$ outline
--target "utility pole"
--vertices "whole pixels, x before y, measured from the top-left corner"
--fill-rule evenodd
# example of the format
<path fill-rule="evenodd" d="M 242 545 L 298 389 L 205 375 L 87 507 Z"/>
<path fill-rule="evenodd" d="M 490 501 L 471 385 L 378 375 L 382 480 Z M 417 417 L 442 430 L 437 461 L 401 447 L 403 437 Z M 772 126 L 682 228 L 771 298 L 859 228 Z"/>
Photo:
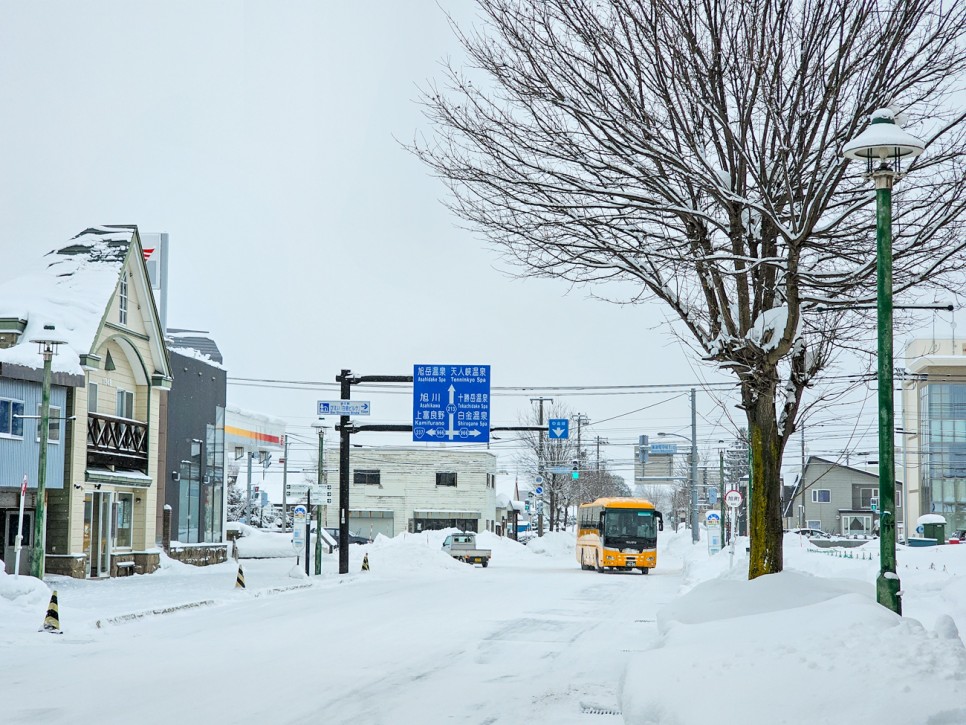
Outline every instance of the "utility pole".
<path fill-rule="evenodd" d="M 283 463 L 283 482 L 282 505 L 282 511 L 283 533 L 287 532 L 287 470 L 289 454 L 288 453 L 289 437 L 286 433 L 283 438 L 284 442 Z"/>
<path fill-rule="evenodd" d="M 538 432 L 538 475 L 542 476 L 544 468 L 544 440 L 543 433 Z M 541 428 L 544 423 L 544 401 L 554 402 L 552 398 L 538 397 L 540 398 L 530 398 L 530 402 L 539 402 L 539 419 L 538 424 Z M 543 530 L 543 504 L 541 499 L 538 503 L 538 536 L 542 538 Z"/>
<path fill-rule="evenodd" d="M 252 482 L 252 460 L 254 456 L 254 451 L 248 451 L 247 456 L 247 491 L 244 512 L 245 516 L 244 516 L 246 525 L 251 525 L 250 517 L 251 513 Z"/>
<path fill-rule="evenodd" d="M 719 448 L 719 477 L 720 497 L 719 501 L 721 533 L 721 541 L 722 549 L 725 545 L 725 490 L 724 467 L 724 450 Z"/>
<path fill-rule="evenodd" d="M 699 540 L 698 517 L 697 478 L 697 469 L 698 461 L 697 457 L 696 424 L 696 392 L 695 388 L 691 388 L 690 392 L 691 404 L 691 416 L 692 420 L 691 433 L 691 503 L 692 513 L 691 517 L 692 535 L 692 541 L 695 545 Z"/>
<path fill-rule="evenodd" d="M 805 426 L 803 422 L 801 429 L 801 470 L 799 484 L 802 499 L 801 508 L 801 522 L 800 526 L 804 528 L 807 527 L 806 502 L 805 495 L 805 483 L 804 476 L 806 464 L 805 439 Z"/>
<path fill-rule="evenodd" d="M 598 435 L 596 438 L 596 472 L 599 479 L 600 469 L 600 447 L 602 443 L 606 444 L 609 442 Z"/>
<path fill-rule="evenodd" d="M 316 536 L 315 559 L 315 575 L 321 575 L 322 571 L 322 539 L 321 532 L 323 527 L 322 514 L 323 507 L 326 499 L 323 498 L 317 506 L 316 515 Z M 321 493 L 324 479 L 323 467 L 324 463 L 324 429 L 321 425 L 318 427 L 319 439 L 318 459 L 317 468 L 317 482 Z"/>
<path fill-rule="evenodd" d="M 342 415 L 340 419 L 340 459 L 339 482 L 339 574 L 348 574 L 349 566 L 349 542 L 348 538 L 349 494 L 350 438 L 351 432 L 349 415 Z M 340 392 L 340 400 L 349 400 L 351 396 L 351 388 L 352 380 L 351 371 L 343 368 L 336 380 L 341 383 Z"/>
<path fill-rule="evenodd" d="M 577 425 L 577 460 L 582 463 L 583 455 L 581 443 L 581 428 L 583 424 L 589 424 L 590 420 L 586 415 L 579 413 L 575 417 L 575 421 Z M 578 478 L 577 512 L 579 515 L 579 507 L 583 501 L 582 493 L 583 487 L 583 481 Z"/>

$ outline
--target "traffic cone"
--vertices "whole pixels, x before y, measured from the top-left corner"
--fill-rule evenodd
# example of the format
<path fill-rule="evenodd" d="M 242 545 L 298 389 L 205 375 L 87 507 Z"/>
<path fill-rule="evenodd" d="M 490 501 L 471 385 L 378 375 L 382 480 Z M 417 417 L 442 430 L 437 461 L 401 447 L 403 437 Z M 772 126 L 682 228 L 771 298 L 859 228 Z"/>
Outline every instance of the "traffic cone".
<path fill-rule="evenodd" d="M 235 588 L 246 589 L 244 574 L 241 564 L 239 564 L 236 580 Z"/>
<path fill-rule="evenodd" d="M 363 560 L 362 567 L 362 571 L 369 571 L 369 562 L 367 553 L 366 553 Z"/>
<path fill-rule="evenodd" d="M 39 631 L 44 631 L 58 634 L 62 633 L 60 627 L 57 592 L 53 591 L 44 621 L 42 627 Z"/>

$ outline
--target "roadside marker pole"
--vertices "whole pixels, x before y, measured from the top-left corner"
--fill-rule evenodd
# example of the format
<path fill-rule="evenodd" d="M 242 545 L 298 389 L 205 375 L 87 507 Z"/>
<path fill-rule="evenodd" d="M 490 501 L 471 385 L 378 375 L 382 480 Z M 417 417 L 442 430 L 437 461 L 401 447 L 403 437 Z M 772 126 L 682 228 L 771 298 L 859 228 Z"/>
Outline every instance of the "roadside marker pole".
<path fill-rule="evenodd" d="M 22 531 L 25 501 L 28 478 L 25 473 L 22 482 L 19 509 L 18 526 L 15 541 L 14 574 L 15 579 L 18 579 L 22 538 Z"/>

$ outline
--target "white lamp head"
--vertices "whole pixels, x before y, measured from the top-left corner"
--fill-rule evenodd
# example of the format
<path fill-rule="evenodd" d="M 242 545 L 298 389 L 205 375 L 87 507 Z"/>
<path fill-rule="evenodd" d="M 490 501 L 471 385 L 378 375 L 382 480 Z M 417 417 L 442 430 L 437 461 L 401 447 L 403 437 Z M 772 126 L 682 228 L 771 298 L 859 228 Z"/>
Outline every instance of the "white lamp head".
<path fill-rule="evenodd" d="M 873 112 L 870 125 L 855 138 L 843 146 L 843 155 L 848 159 L 867 160 L 878 159 L 883 162 L 889 159 L 914 158 L 923 153 L 925 146 L 923 141 L 905 131 L 896 124 L 894 111 L 886 108 Z"/>

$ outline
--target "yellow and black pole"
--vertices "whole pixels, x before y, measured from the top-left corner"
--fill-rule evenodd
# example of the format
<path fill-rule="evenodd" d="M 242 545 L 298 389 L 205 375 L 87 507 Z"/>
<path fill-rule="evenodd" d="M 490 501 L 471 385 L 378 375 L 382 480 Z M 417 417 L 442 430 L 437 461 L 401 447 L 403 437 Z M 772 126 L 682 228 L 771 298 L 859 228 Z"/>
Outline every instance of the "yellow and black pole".
<path fill-rule="evenodd" d="M 892 290 L 892 190 L 902 158 L 915 158 L 924 151 L 924 143 L 898 126 L 891 109 L 880 109 L 873 113 L 869 127 L 843 147 L 845 158 L 867 160 L 867 175 L 875 182 L 876 196 L 877 308 L 877 329 L 879 433 L 879 507 L 880 571 L 876 581 L 877 602 L 901 615 L 900 582 L 896 569 L 895 528 L 894 402 L 893 393 L 893 313 Z"/>

